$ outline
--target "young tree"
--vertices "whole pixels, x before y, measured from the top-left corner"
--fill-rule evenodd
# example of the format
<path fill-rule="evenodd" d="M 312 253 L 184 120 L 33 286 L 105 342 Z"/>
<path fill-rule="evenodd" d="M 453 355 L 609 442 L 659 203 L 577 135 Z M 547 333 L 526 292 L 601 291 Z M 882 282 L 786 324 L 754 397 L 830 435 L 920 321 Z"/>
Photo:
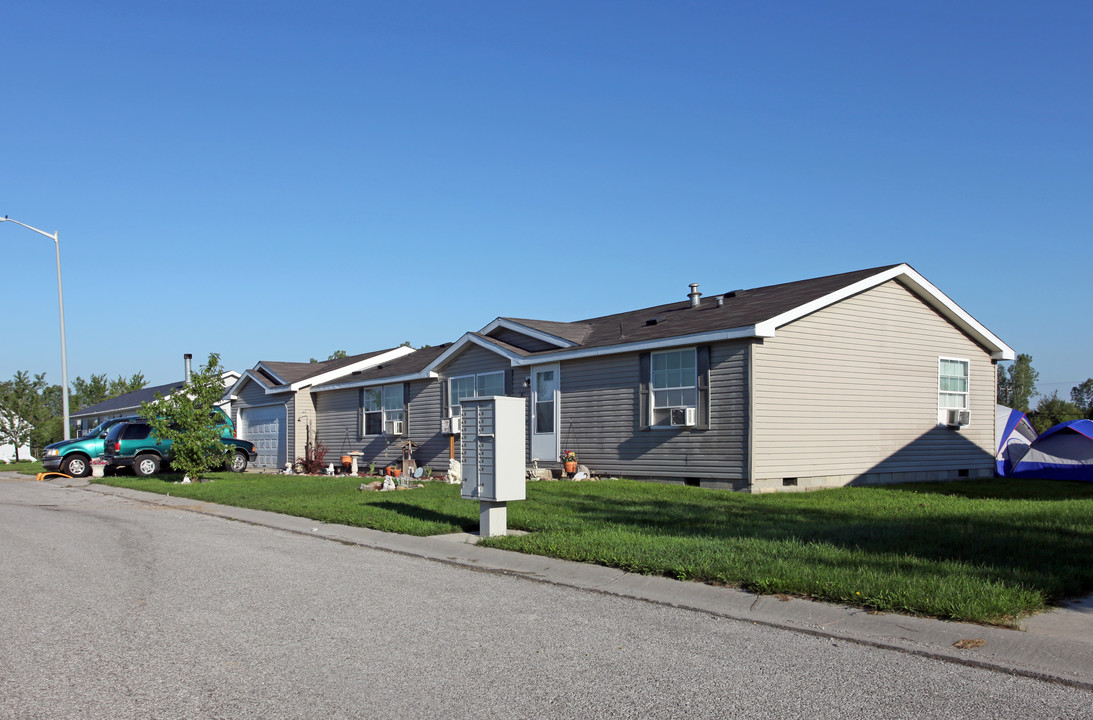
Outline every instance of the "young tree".
<path fill-rule="evenodd" d="M 44 373 L 35 375 L 32 379 L 27 371 L 18 371 L 11 380 L 0 383 L 0 441 L 13 444 L 15 451 L 15 461 L 19 460 L 19 447 L 29 443 L 31 434 L 37 425 L 47 418 L 41 393 L 47 388 Z"/>
<path fill-rule="evenodd" d="M 191 375 L 191 383 L 165 398 L 157 392 L 155 400 L 143 404 L 140 413 L 148 422 L 154 435 L 162 439 L 171 441 L 172 466 L 194 480 L 199 479 L 200 475 L 224 464 L 230 448 L 220 442 L 220 431 L 216 423 L 215 407 L 225 393 L 218 353 L 211 353 L 206 365 Z"/>
<path fill-rule="evenodd" d="M 1005 370 L 999 365 L 998 372 L 998 380 L 997 399 L 998 403 L 1028 413 L 1030 409 L 1031 398 L 1037 394 L 1036 385 L 1039 374 L 1032 366 L 1032 357 L 1027 354 L 1018 354 L 1012 365 Z"/>
<path fill-rule="evenodd" d="M 1093 378 L 1089 378 L 1077 386 L 1071 388 L 1071 401 L 1081 409 L 1084 413 L 1086 418 L 1093 419 Z"/>

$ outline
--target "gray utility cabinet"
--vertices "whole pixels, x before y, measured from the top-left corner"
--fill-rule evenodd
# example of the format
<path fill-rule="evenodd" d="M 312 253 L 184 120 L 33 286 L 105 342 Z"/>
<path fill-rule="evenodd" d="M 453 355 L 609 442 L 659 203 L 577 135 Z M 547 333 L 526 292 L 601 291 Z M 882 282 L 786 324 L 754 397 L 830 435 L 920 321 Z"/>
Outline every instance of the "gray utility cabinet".
<path fill-rule="evenodd" d="M 461 430 L 460 459 L 463 478 L 461 490 L 461 498 L 492 502 L 504 502 L 525 499 L 526 407 L 524 398 L 494 396 L 461 399 Z"/>

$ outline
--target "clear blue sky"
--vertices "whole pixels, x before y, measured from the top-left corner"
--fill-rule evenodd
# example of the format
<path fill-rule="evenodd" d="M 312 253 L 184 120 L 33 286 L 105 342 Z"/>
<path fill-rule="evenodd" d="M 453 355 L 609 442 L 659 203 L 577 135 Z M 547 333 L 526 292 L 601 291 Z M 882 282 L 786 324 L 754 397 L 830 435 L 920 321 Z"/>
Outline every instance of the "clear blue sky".
<path fill-rule="evenodd" d="M 38 0 L 5 6 L 0 51 L 0 214 L 61 235 L 70 376 L 143 372 L 152 385 L 180 379 L 183 353 L 220 352 L 224 366 L 242 371 L 261 360 L 294 360 L 453 340 L 501 315 L 567 321 L 684 299 L 691 281 L 708 294 L 906 261 L 1019 352 L 1032 353 L 1043 391 L 1068 389 L 1093 374 L 1090 268 L 1093 258 L 1093 3 L 984 2 L 446 2 L 65 2 Z M 53 243 L 11 223 L 0 225 L 3 319 L 0 379 L 24 368 L 61 381 Z"/>

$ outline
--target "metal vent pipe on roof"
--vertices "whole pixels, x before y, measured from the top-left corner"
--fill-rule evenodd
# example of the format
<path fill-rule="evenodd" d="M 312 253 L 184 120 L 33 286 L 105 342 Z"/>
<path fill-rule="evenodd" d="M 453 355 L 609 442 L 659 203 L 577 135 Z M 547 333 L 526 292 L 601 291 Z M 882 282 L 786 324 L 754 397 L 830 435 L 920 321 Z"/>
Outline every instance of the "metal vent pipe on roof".
<path fill-rule="evenodd" d="M 185 384 L 189 384 L 191 381 L 191 366 L 192 354 L 186 353 L 188 354 L 184 354 L 185 380 Z"/>
<path fill-rule="evenodd" d="M 699 285 L 698 283 L 691 283 L 690 286 L 691 291 L 688 295 L 690 302 L 690 307 L 695 307 L 699 305 L 700 301 L 701 293 L 699 293 L 697 289 Z"/>

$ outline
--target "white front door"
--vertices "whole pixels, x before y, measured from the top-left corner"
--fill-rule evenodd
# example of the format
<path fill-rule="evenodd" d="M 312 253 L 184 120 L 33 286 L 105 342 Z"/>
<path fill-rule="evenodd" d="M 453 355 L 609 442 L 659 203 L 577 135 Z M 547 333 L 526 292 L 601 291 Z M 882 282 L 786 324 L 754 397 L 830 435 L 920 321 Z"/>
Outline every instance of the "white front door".
<path fill-rule="evenodd" d="M 557 462 L 560 458 L 561 451 L 559 443 L 560 406 L 560 370 L 558 364 L 533 367 L 531 374 L 531 396 L 530 401 L 531 459 L 546 462 Z"/>

